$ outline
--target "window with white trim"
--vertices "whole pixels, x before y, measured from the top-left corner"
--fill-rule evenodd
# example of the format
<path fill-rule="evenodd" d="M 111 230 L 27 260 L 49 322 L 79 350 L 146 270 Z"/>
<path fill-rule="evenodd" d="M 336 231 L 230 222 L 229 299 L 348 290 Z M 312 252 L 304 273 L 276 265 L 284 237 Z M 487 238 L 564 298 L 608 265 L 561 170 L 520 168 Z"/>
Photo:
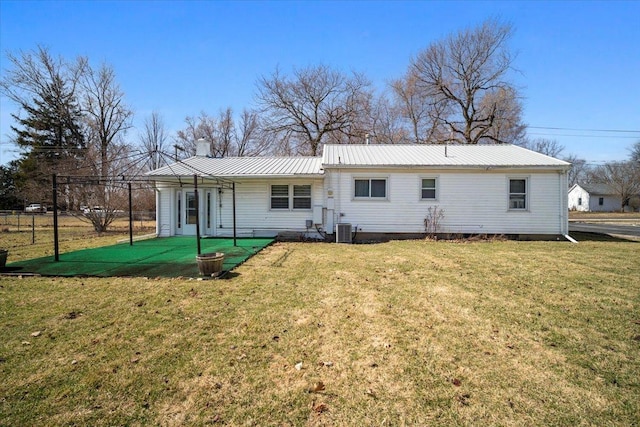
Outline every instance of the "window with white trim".
<path fill-rule="evenodd" d="M 290 210 L 291 208 L 294 210 L 311 210 L 311 185 L 299 185 L 279 184 L 277 185 L 271 185 L 271 192 L 270 196 L 271 202 L 269 207 L 273 210 Z"/>
<path fill-rule="evenodd" d="M 509 180 L 509 210 L 527 210 L 527 178 L 513 178 Z"/>
<path fill-rule="evenodd" d="M 421 178 L 421 200 L 437 200 L 437 178 Z"/>
<path fill-rule="evenodd" d="M 289 209 L 289 185 L 271 185 L 271 209 Z"/>
<path fill-rule="evenodd" d="M 386 199 L 387 195 L 387 178 L 356 178 L 354 181 L 354 198 L 359 199 Z"/>
<path fill-rule="evenodd" d="M 311 185 L 293 185 L 293 209 L 311 209 Z"/>

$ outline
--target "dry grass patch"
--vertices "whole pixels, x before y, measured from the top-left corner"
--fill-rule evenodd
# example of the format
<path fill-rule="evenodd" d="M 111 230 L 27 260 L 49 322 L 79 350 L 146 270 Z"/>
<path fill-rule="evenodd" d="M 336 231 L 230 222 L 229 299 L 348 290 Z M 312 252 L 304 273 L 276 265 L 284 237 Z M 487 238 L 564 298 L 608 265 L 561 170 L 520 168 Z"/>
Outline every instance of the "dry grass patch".
<path fill-rule="evenodd" d="M 591 212 L 569 211 L 569 219 L 583 220 L 587 220 L 596 219 L 594 220 L 609 219 L 635 221 L 640 220 L 640 212 Z"/>
<path fill-rule="evenodd" d="M 34 215 L 35 224 L 31 223 L 31 216 L 16 216 L 6 215 L 0 217 L 0 249 L 9 249 L 8 263 L 22 260 L 54 255 L 54 242 L 53 219 L 52 215 Z M 114 221 L 107 232 L 101 233 L 95 232 L 87 220 L 72 216 L 60 216 L 59 221 L 59 249 L 60 253 L 89 248 L 114 244 L 129 237 L 129 227 L 128 218 L 119 218 Z M 134 236 L 142 236 L 155 232 L 155 221 L 134 221 L 133 226 Z"/>
<path fill-rule="evenodd" d="M 0 310 L 5 320 L 2 324 L 0 410 L 7 425 L 421 425 L 631 425 L 638 420 L 640 325 L 640 245 L 632 243 L 479 242 L 469 243 L 410 241 L 372 245 L 274 244 L 238 268 L 233 279 L 216 281 L 120 279 L 0 279 Z"/>

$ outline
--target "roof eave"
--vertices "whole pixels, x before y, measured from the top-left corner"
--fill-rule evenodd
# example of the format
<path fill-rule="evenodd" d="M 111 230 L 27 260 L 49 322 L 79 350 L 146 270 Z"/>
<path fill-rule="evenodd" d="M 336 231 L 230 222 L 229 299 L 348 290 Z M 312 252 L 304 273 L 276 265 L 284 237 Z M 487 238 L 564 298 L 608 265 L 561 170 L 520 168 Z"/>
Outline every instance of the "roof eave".
<path fill-rule="evenodd" d="M 565 171 L 570 169 L 570 165 L 446 165 L 440 164 L 418 165 L 361 165 L 331 164 L 323 164 L 324 169 L 373 169 L 377 168 L 392 169 L 423 169 L 427 168 L 434 169 L 454 169 L 461 170 L 465 169 L 474 170 L 507 169 L 529 169 L 552 170 L 563 170 Z"/>

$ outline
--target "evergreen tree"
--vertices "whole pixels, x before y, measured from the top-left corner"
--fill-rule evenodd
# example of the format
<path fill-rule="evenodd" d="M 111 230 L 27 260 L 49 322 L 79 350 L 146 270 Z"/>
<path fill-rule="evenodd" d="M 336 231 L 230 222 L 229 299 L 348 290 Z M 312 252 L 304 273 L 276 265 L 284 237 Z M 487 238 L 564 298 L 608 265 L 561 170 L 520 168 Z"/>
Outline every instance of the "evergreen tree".
<path fill-rule="evenodd" d="M 0 165 L 0 209 L 7 210 L 12 210 L 21 209 L 23 204 L 19 196 L 18 185 L 18 171 L 19 163 L 17 159 L 5 165 Z"/>
<path fill-rule="evenodd" d="M 50 60 L 45 51 L 41 53 L 42 70 L 36 72 L 32 67 L 30 76 L 35 84 L 31 84 L 28 97 L 12 97 L 19 100 L 22 108 L 20 114 L 12 114 L 16 124 L 11 127 L 14 142 L 21 148 L 23 153 L 18 165 L 19 190 L 29 202 L 51 202 L 51 174 L 56 173 L 68 173 L 77 169 L 81 163 L 86 147 L 83 129 L 83 116 L 77 100 L 76 85 L 70 73 L 65 67 Z M 69 202 L 68 198 L 63 198 L 63 206 Z M 6 81 L 4 87 L 9 87 Z"/>

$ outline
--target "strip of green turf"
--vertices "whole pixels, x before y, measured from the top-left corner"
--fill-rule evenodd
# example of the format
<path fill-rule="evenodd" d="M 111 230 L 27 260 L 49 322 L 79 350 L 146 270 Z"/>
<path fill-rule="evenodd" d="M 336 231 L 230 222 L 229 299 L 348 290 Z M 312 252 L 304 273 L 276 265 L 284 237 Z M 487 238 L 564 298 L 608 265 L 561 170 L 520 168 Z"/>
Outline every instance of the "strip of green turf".
<path fill-rule="evenodd" d="M 60 254 L 58 263 L 53 256 L 45 257 L 8 264 L 5 270 L 16 273 L 30 273 L 48 276 L 147 277 L 195 277 L 199 275 L 196 259 L 197 243 L 194 237 L 173 237 L 152 239 L 135 242 L 133 246 L 126 243 Z M 273 239 L 263 238 L 247 238 L 237 239 L 237 246 L 233 246 L 233 239 L 214 238 L 216 239 L 200 239 L 201 253 L 224 252 L 223 270 L 229 271 L 273 242 Z"/>

